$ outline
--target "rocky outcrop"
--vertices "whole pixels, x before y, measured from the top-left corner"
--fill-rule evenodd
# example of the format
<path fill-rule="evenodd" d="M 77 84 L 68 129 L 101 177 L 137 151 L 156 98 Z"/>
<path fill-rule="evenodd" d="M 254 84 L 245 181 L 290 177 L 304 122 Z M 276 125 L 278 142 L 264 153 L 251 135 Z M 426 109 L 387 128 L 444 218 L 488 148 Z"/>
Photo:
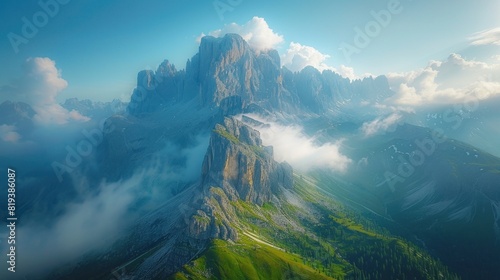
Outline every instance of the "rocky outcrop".
<path fill-rule="evenodd" d="M 187 65 L 186 75 L 199 83 L 199 99 L 204 106 L 218 106 L 225 98 L 236 95 L 240 96 L 245 104 L 257 103 L 266 108 L 279 108 L 282 101 L 288 101 L 281 98 L 285 91 L 280 83 L 281 69 L 279 54 L 274 50 L 257 53 L 253 52 L 241 36 L 234 34 L 228 34 L 222 38 L 216 38 L 209 36 L 202 38 L 199 52 Z"/>
<path fill-rule="evenodd" d="M 244 113 L 243 112 L 244 107 L 243 102 L 240 96 L 234 95 L 236 96 L 231 96 L 226 98 L 222 100 L 219 107 L 220 115 L 221 117 L 228 116 L 232 116 L 240 114 Z"/>
<path fill-rule="evenodd" d="M 214 186 L 221 187 L 227 195 L 229 199 L 234 200 L 240 199 L 249 202 L 261 205 L 265 202 L 270 201 L 272 194 L 279 194 L 281 187 L 292 188 L 292 168 L 286 163 L 278 163 L 273 160 L 272 149 L 265 148 L 262 144 L 259 132 L 240 122 L 232 118 L 225 118 L 223 124 L 217 124 L 212 134 L 206 156 L 205 157 L 202 169 L 202 178 L 204 186 Z"/>
<path fill-rule="evenodd" d="M 239 200 L 260 205 L 274 200 L 282 194 L 284 188 L 291 189 L 293 185 L 293 175 L 292 168 L 286 163 L 279 163 L 273 160 L 272 148 L 263 146 L 259 132 L 232 117 L 223 117 L 213 130 L 202 168 L 202 178 L 198 183 L 191 186 L 163 207 L 146 217 L 146 224 L 141 227 L 138 232 L 146 232 L 148 240 L 156 240 L 160 244 L 154 253 L 146 258 L 135 273 L 138 277 L 146 279 L 166 277 L 177 271 L 186 263 L 190 261 L 206 248 L 212 239 L 219 239 L 237 241 L 239 238 L 238 231 L 242 226 L 237 215 L 235 202 Z M 232 98 L 225 102 L 238 105 L 238 98 Z"/>
<path fill-rule="evenodd" d="M 194 95 L 193 93 L 189 94 L 187 92 L 193 92 L 197 90 L 194 87 L 194 82 L 190 81 L 186 81 L 185 72 L 176 70 L 175 66 L 166 60 L 161 63 L 156 71 L 150 70 L 143 70 L 138 73 L 137 78 L 137 86 L 134 90 L 129 104 L 126 110 L 131 114 L 137 116 L 146 115 L 154 112 L 166 106 L 191 99 Z M 186 85 L 193 85 L 190 87 Z"/>
<path fill-rule="evenodd" d="M 223 190 L 219 188 L 212 187 L 207 190 L 207 195 L 203 198 L 203 202 L 199 209 L 191 216 L 188 227 L 188 231 L 189 235 L 196 240 L 206 240 L 216 238 L 226 240 L 232 240 L 236 241 L 238 238 L 238 233 L 234 227 L 237 223 L 237 219 L 234 208 L 231 204 L 229 199 Z"/>
<path fill-rule="evenodd" d="M 238 236 L 234 226 L 237 222 L 234 208 L 230 202 L 240 200 L 260 205 L 272 200 L 273 196 L 279 196 L 284 188 L 292 189 L 293 183 L 292 167 L 286 163 L 278 163 L 274 161 L 271 148 L 263 146 L 260 137 L 259 132 L 233 118 L 224 118 L 222 122 L 216 125 L 213 131 L 202 168 L 202 177 L 201 186 L 205 194 L 202 202 L 198 209 L 191 217 L 189 223 L 189 235 L 196 239 L 203 239 L 216 238 L 237 240 Z"/>

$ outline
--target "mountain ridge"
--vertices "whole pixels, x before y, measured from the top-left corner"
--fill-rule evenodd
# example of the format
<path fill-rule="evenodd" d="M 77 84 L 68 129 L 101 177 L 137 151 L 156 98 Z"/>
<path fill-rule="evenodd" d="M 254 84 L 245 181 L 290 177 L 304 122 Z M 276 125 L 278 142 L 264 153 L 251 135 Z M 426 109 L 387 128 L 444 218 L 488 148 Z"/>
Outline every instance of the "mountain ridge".
<path fill-rule="evenodd" d="M 330 70 L 321 72 L 310 66 L 294 73 L 281 66 L 280 57 L 276 50 L 270 50 L 256 54 L 238 34 L 228 34 L 220 38 L 206 36 L 201 39 L 199 52 L 187 62 L 185 71 L 178 71 L 166 60 L 159 66 L 157 71 L 146 70 L 139 72 L 137 85 L 128 108 L 129 113 L 136 116 L 153 112 L 171 103 L 185 102 L 196 98 L 199 107 L 217 107 L 226 98 L 233 96 L 240 96 L 245 108 L 258 107 L 266 111 L 276 111 L 292 114 L 331 114 L 330 110 L 334 108 L 339 111 L 349 107 L 358 106 L 362 102 L 380 102 L 394 94 L 390 88 L 386 76 L 380 76 L 374 79 L 372 77 L 351 81 Z"/>

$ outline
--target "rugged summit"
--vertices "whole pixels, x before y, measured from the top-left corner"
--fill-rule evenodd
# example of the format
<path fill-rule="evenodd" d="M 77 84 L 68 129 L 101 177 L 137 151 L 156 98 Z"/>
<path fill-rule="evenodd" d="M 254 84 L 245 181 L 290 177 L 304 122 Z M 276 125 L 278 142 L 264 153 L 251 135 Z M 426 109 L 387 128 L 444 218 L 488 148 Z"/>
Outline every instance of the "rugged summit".
<path fill-rule="evenodd" d="M 191 75 L 200 83 L 201 104 L 210 106 L 217 105 L 225 98 L 234 95 L 240 95 L 246 103 L 263 103 L 262 106 L 266 108 L 280 108 L 283 102 L 292 100 L 283 100 L 288 94 L 281 84 L 280 58 L 276 50 L 258 53 L 253 52 L 241 36 L 234 34 L 229 34 L 222 38 L 216 38 L 208 36 L 202 38 L 199 52 L 187 65 L 187 75 Z"/>
<path fill-rule="evenodd" d="M 389 87 L 387 79 L 383 76 L 352 81 L 329 70 L 321 72 L 309 66 L 298 72 L 294 73 L 282 67 L 279 55 L 275 49 L 257 53 L 253 51 L 242 37 L 236 34 L 228 34 L 221 38 L 206 36 L 202 38 L 198 53 L 187 61 L 185 70 L 177 71 L 173 65 L 166 61 L 161 64 L 156 72 L 149 70 L 141 71 L 138 75 L 137 88 L 134 93 L 128 110 L 132 115 L 139 116 L 151 113 L 171 104 L 196 100 L 199 107 L 217 108 L 225 98 L 236 96 L 240 96 L 244 106 L 256 110 L 278 111 L 291 114 L 332 114 L 332 107 L 338 112 L 361 103 L 379 102 L 393 94 Z"/>
<path fill-rule="evenodd" d="M 291 189 L 293 185 L 293 174 L 291 166 L 286 163 L 278 163 L 274 161 L 271 147 L 263 147 L 259 132 L 233 118 L 224 118 L 223 122 L 216 125 L 212 133 L 208 149 L 203 162 L 201 185 L 205 194 L 202 205 L 193 217 L 189 225 L 190 233 L 196 238 L 216 238 L 237 240 L 238 236 L 232 225 L 238 224 L 234 215 L 235 211 L 231 203 L 239 200 L 262 206 L 266 202 L 270 202 L 274 196 L 278 196 L 282 193 L 282 189 Z"/>
<path fill-rule="evenodd" d="M 229 197 L 233 200 L 239 199 L 260 205 L 271 200 L 271 195 L 280 193 L 282 187 L 287 188 L 291 188 L 293 184 L 291 167 L 286 163 L 278 163 L 274 161 L 272 147 L 263 147 L 259 132 L 232 118 L 225 118 L 223 124 L 217 124 L 212 135 L 205 159 L 203 164 L 202 179 L 204 185 L 213 185 L 222 187 Z"/>
<path fill-rule="evenodd" d="M 189 187 L 176 198 L 171 200 L 164 208 L 158 210 L 144 218 L 145 222 L 134 231 L 150 240 L 167 240 L 160 244 L 155 253 L 145 259 L 135 273 L 143 279 L 169 276 L 209 246 L 210 242 L 215 239 L 236 242 L 241 238 L 239 232 L 242 226 L 235 205 L 241 202 L 246 202 L 258 205 L 278 199 L 286 189 L 290 190 L 293 186 L 293 179 L 292 168 L 286 163 L 278 163 L 273 160 L 271 147 L 263 147 L 259 132 L 232 118 L 224 118 L 213 130 L 203 163 L 202 178 L 199 182 Z"/>

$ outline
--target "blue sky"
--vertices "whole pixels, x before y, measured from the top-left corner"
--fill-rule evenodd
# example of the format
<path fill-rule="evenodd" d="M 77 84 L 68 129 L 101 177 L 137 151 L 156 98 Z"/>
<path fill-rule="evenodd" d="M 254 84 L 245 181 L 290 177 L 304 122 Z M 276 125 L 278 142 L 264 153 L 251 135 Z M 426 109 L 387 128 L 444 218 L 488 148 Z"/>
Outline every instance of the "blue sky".
<path fill-rule="evenodd" d="M 283 42 L 276 45 L 281 54 L 285 53 L 291 42 L 313 47 L 321 53 L 330 56 L 323 62 L 337 69 L 342 65 L 352 68 L 357 74 L 370 73 L 378 75 L 393 72 L 403 72 L 425 67 L 430 60 L 444 60 L 452 53 L 458 53 L 469 59 L 483 59 L 484 54 L 494 54 L 500 46 L 471 47 L 469 38 L 475 33 L 500 26 L 500 1 L 483 0 L 475 1 L 422 1 L 400 0 L 400 13 L 392 14 L 389 24 L 378 31 L 368 44 L 347 60 L 340 48 L 343 43 L 353 44 L 356 26 L 363 30 L 373 18 L 371 11 L 387 10 L 388 3 L 396 0 L 358 1 L 276 1 L 222 0 L 218 3 L 239 3 L 220 16 L 211 0 L 203 1 L 185 0 L 181 1 L 159 0 L 132 1 L 60 0 L 59 11 L 46 22 L 26 44 L 20 44 L 16 53 L 8 37 L 11 32 L 22 36 L 23 16 L 33 22 L 33 16 L 43 10 L 37 1 L 21 1 L 7 0 L 0 3 L 0 17 L 2 21 L 0 28 L 0 87 L 11 84 L 21 76 L 25 62 L 29 57 L 47 57 L 54 61 L 68 85 L 57 98 L 61 101 L 70 97 L 88 98 L 98 100 L 109 100 L 129 96 L 134 86 L 137 72 L 143 69 L 154 69 L 165 59 L 169 59 L 179 69 L 183 69 L 187 59 L 197 52 L 196 38 L 202 33 L 208 34 L 233 22 L 242 25 L 256 16 L 264 19 L 272 30 L 283 37 Z"/>

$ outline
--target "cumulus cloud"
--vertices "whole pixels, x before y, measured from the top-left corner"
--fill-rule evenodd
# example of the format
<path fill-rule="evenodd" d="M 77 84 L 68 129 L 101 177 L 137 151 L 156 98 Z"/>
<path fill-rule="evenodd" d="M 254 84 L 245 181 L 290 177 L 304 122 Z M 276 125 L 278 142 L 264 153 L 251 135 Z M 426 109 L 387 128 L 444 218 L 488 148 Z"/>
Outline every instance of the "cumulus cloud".
<path fill-rule="evenodd" d="M 500 46 L 500 27 L 496 27 L 491 29 L 479 32 L 472 35 L 469 39 L 471 41 L 471 45 L 476 45 L 474 46 L 483 45 L 495 45 Z"/>
<path fill-rule="evenodd" d="M 9 125 L 7 125 L 3 124 L 5 125 L 0 125 L 0 137 L 3 141 L 8 142 L 17 143 L 21 138 L 20 134 L 16 132 L 17 128 L 15 126 Z"/>
<path fill-rule="evenodd" d="M 475 100 L 483 100 L 500 95 L 500 64 L 495 63 L 489 64 L 484 62 L 472 60 L 468 60 L 457 54 L 452 54 L 444 61 L 431 61 L 426 68 L 404 73 L 391 73 L 387 75 L 390 85 L 397 93 L 393 99 L 397 104 L 417 106 L 426 105 L 434 105 L 453 104 Z"/>
<path fill-rule="evenodd" d="M 384 117 L 380 117 L 370 122 L 366 122 L 362 125 L 361 129 L 365 136 L 370 136 L 374 135 L 378 133 L 382 133 L 394 129 L 397 124 L 402 120 L 402 116 L 398 113 L 393 113 L 388 116 Z"/>
<path fill-rule="evenodd" d="M 238 34 L 248 43 L 251 48 L 257 52 L 263 51 L 271 49 L 275 49 L 279 44 L 283 42 L 283 36 L 276 33 L 270 28 L 265 19 L 258 17 L 253 17 L 252 19 L 243 25 L 239 25 L 235 23 L 233 23 L 224 26 L 224 28 L 209 32 L 208 36 L 209 35 L 216 37 L 221 37 L 229 33 L 234 33 Z M 201 36 L 197 39 L 200 40 Z"/>
<path fill-rule="evenodd" d="M 337 73 L 346 78 L 348 78 L 351 80 L 359 79 L 365 77 L 372 76 L 372 75 L 368 73 L 361 76 L 361 77 L 356 75 L 354 71 L 354 68 L 343 65 L 338 66 L 340 67 L 334 69 L 333 71 L 337 72 Z"/>
<path fill-rule="evenodd" d="M 321 71 L 326 70 L 334 70 L 334 68 L 325 64 L 326 59 L 330 58 L 330 56 L 322 53 L 314 48 L 309 46 L 302 45 L 299 43 L 291 42 L 288 49 L 282 56 L 282 64 L 287 68 L 292 71 L 299 71 L 308 66 L 312 66 L 316 68 Z"/>
<path fill-rule="evenodd" d="M 62 107 L 55 99 L 68 85 L 67 81 L 62 78 L 60 72 L 56 67 L 55 62 L 49 58 L 36 57 L 27 59 L 23 68 L 23 75 L 11 85 L 2 88 L 3 94 L 9 94 L 8 99 L 22 101 L 31 105 L 36 112 L 35 119 L 37 122 L 46 124 L 49 123 L 63 124 L 72 121 L 86 121 L 90 119 L 75 111 L 70 112 Z"/>
<path fill-rule="evenodd" d="M 258 53 L 265 50 L 275 49 L 284 41 L 284 37 L 271 29 L 264 18 L 254 17 L 243 25 L 233 23 L 224 26 L 224 28 L 209 32 L 208 35 L 216 37 L 221 37 L 229 33 L 235 33 L 240 35 L 248 43 L 250 47 Z M 336 72 L 343 76 L 352 80 L 361 78 L 355 75 L 353 68 L 342 65 L 337 68 L 328 65 L 324 62 L 331 56 L 322 53 L 313 47 L 299 44 L 301 43 L 291 42 L 288 48 L 281 57 L 282 65 L 294 72 L 299 71 L 307 66 L 311 66 L 321 71 L 326 70 L 331 70 Z M 199 43 L 206 34 L 203 33 L 195 39 Z M 361 76 L 369 76 L 369 73 Z"/>
<path fill-rule="evenodd" d="M 317 144 L 314 138 L 309 137 L 302 132 L 302 128 L 298 126 L 285 126 L 272 122 L 268 122 L 255 115 L 250 115 L 251 118 L 256 119 L 270 125 L 253 127 L 259 131 L 264 145 L 269 146 L 273 146 L 275 160 L 279 162 L 286 161 L 298 170 L 307 171 L 316 168 L 328 168 L 334 171 L 345 172 L 352 160 L 340 152 L 340 147 L 341 141 L 334 143 Z"/>
<path fill-rule="evenodd" d="M 320 71 L 329 70 L 336 72 L 342 76 L 351 80 L 360 79 L 360 78 L 369 76 L 372 74 L 367 73 L 361 76 L 356 75 L 354 69 L 345 65 L 341 65 L 337 68 L 328 65 L 325 61 L 330 58 L 330 55 L 322 53 L 313 47 L 299 44 L 301 43 L 291 42 L 289 47 L 281 57 L 282 62 L 282 66 L 283 66 L 294 72 L 300 71 L 308 66 L 312 66 Z"/>

